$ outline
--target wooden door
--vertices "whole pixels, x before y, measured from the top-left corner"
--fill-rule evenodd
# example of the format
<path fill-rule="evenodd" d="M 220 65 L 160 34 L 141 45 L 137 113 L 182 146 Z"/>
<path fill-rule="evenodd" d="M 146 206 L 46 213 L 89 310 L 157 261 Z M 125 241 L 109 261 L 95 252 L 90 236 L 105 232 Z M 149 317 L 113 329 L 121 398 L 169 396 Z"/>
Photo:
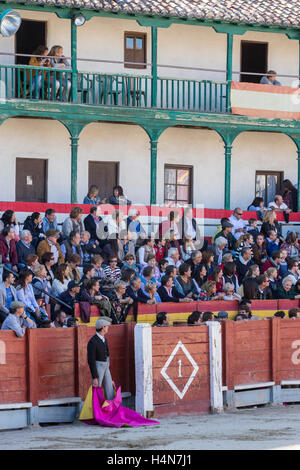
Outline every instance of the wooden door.
<path fill-rule="evenodd" d="M 113 193 L 113 187 L 118 184 L 118 174 L 119 164 L 116 162 L 99 162 L 89 161 L 89 188 L 91 185 L 95 185 L 99 187 L 99 194 L 101 198 L 109 198 Z"/>
<path fill-rule="evenodd" d="M 35 202 L 47 202 L 47 160 L 42 159 L 16 158 L 16 201 Z"/>

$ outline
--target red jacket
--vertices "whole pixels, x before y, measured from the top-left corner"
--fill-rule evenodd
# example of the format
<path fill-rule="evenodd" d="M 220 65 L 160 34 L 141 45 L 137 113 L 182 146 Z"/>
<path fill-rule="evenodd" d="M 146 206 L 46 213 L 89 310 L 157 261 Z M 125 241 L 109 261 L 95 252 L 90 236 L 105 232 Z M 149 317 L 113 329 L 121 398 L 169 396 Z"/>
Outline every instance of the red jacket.
<path fill-rule="evenodd" d="M 5 238 L 1 233 L 0 236 L 0 254 L 2 257 L 2 262 L 5 263 L 12 264 L 10 265 L 14 266 L 18 264 L 18 259 L 15 240 L 11 240 L 10 242 L 10 246 L 9 248 Z"/>
<path fill-rule="evenodd" d="M 262 274 L 266 272 L 270 267 L 277 267 L 269 260 L 265 262 L 260 269 L 261 273 Z M 281 266 L 278 270 L 278 268 L 276 268 L 278 272 L 278 275 L 280 278 L 281 274 Z"/>

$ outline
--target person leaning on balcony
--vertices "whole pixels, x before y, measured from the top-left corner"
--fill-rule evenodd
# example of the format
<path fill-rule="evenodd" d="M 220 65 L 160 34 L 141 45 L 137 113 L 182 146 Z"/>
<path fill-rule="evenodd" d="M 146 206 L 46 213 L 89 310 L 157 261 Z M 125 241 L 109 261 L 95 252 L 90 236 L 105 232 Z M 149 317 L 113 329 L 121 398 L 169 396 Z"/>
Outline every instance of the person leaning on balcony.
<path fill-rule="evenodd" d="M 268 71 L 266 75 L 261 78 L 260 83 L 260 84 L 264 84 L 281 86 L 281 84 L 277 79 L 276 81 L 277 72 L 276 72 L 272 70 Z"/>
<path fill-rule="evenodd" d="M 113 196 L 112 194 L 109 198 L 109 203 L 113 205 L 131 205 L 132 203 L 131 201 L 127 199 L 123 192 L 123 188 L 120 186 L 115 186 L 113 189 Z"/>
<path fill-rule="evenodd" d="M 41 70 L 35 71 L 36 70 L 27 69 L 26 73 L 26 77 L 30 86 L 32 91 L 35 91 L 37 86 L 38 93 L 36 97 L 38 98 L 41 90 L 43 86 L 43 78 L 46 84 L 47 74 Z M 29 61 L 29 66 L 36 67 L 51 67 L 49 58 L 47 58 L 48 50 L 47 46 L 39 45 L 33 53 L 34 57 L 31 57 Z M 30 81 L 30 76 L 31 77 L 31 84 Z M 35 94 L 33 97 L 35 98 Z"/>
<path fill-rule="evenodd" d="M 58 94 L 58 100 L 60 93 L 60 87 L 62 84 L 62 101 L 67 101 L 68 100 L 71 87 L 71 82 L 70 80 L 71 76 L 69 75 L 70 78 L 67 77 L 67 73 L 63 74 L 57 72 L 56 77 L 54 72 L 52 75 L 51 82 L 51 99 L 55 99 Z M 50 58 L 50 67 L 57 69 L 71 69 L 70 64 L 63 54 L 63 47 L 59 45 L 54 45 L 51 49 L 48 55 Z M 56 81 L 54 83 L 54 76 Z M 55 89 L 55 95 L 53 94 Z"/>
<path fill-rule="evenodd" d="M 98 205 L 99 204 L 103 204 L 106 202 L 106 198 L 101 199 L 99 195 L 99 188 L 95 185 L 91 185 L 88 191 L 88 193 L 85 197 L 83 201 L 83 204 L 91 204 L 94 206 Z"/>

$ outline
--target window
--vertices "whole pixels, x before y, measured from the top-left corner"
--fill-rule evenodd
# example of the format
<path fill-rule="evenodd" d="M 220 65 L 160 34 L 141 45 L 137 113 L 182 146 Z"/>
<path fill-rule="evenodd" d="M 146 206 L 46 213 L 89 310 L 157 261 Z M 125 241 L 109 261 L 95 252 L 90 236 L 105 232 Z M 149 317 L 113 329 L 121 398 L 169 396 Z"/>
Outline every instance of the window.
<path fill-rule="evenodd" d="M 192 204 L 192 167 L 182 166 L 172 166 L 166 165 L 164 173 L 164 199 L 165 203 L 171 203 L 182 205 L 188 204 Z"/>
<path fill-rule="evenodd" d="M 241 41 L 241 72 L 257 73 L 261 73 L 263 74 L 267 72 L 268 64 L 268 43 Z M 259 83 L 262 77 L 263 76 L 257 75 L 241 75 L 240 81 L 242 82 Z"/>
<path fill-rule="evenodd" d="M 274 196 L 279 193 L 283 179 L 283 172 L 277 171 L 279 172 L 273 171 L 256 171 L 255 192 L 256 196 L 263 197 L 265 206 L 274 200 Z"/>
<path fill-rule="evenodd" d="M 146 68 L 146 33 L 125 32 L 124 43 L 124 62 L 129 63 L 124 65 L 125 68 L 131 68 L 142 69 Z M 144 63 L 145 65 L 140 65 Z"/>

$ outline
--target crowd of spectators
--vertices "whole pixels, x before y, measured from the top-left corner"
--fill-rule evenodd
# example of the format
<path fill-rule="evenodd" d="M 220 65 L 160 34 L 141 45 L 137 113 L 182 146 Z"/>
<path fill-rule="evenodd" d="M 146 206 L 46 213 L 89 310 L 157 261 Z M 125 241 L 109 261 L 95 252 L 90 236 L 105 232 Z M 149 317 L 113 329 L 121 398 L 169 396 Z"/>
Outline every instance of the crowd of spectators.
<path fill-rule="evenodd" d="M 277 212 L 282 210 L 280 197 L 276 195 L 274 203 L 264 214 L 259 228 L 257 219 L 253 218 L 246 222 L 243 218 L 243 209 L 236 207 L 229 218 L 222 218 L 210 245 L 199 236 L 199 230 L 191 208 L 185 208 L 182 217 L 177 210 L 170 211 L 168 218 L 159 224 L 155 234 L 150 234 L 140 221 L 138 212 L 131 208 L 126 219 L 121 205 L 131 203 L 124 195 L 121 187 L 115 188 L 112 202 L 118 201 L 119 206 L 106 221 L 101 215 L 101 202 L 96 189 L 91 187 L 87 199 L 91 206 L 89 215 L 83 217 L 83 209 L 74 206 L 59 230 L 55 210 L 49 208 L 44 215 L 36 212 L 27 217 L 21 230 L 13 211 L 7 210 L 2 216 L 0 222 L 0 253 L 4 267 L 3 279 L 0 285 L 0 321 L 4 330 L 10 321 L 11 307 L 24 306 L 23 318 L 28 318 L 27 327 L 56 327 L 76 326 L 74 309 L 77 302 L 83 316 L 88 315 L 91 305 L 98 305 L 101 314 L 111 318 L 113 325 L 124 322 L 131 308 L 135 318 L 138 302 L 151 305 L 158 303 L 229 300 L 238 300 L 240 307 L 236 320 L 251 319 L 251 299 L 300 299 L 300 281 L 298 233 L 290 231 L 283 237 L 276 216 Z M 195 311 L 189 319 L 188 325 L 214 319 L 212 312 L 205 312 L 199 316 Z M 156 325 L 169 323 L 167 316 L 158 315 Z M 220 313 L 219 321 L 228 318 L 225 311 Z"/>

